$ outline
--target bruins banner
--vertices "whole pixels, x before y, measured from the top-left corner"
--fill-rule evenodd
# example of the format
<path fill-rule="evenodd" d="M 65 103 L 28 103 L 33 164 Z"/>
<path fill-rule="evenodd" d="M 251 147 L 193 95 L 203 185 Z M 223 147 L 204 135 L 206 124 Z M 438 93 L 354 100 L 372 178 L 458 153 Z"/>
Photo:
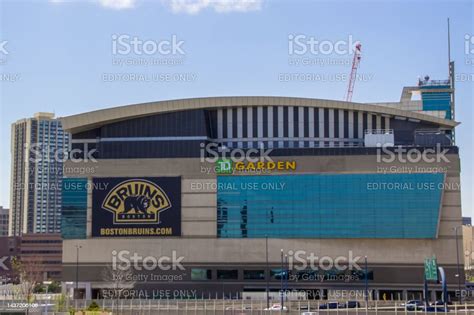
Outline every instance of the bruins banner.
<path fill-rule="evenodd" d="M 179 177 L 161 177 L 153 178 L 94 178 L 93 183 L 92 236 L 97 237 L 148 237 L 181 236 L 181 181 Z"/>

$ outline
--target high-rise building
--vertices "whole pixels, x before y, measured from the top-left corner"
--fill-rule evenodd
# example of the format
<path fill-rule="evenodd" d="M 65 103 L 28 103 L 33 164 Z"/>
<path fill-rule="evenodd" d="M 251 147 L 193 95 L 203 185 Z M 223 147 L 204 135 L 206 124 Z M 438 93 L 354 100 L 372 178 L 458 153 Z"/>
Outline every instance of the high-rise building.
<path fill-rule="evenodd" d="M 64 154 L 69 149 L 69 134 L 64 132 L 60 121 L 54 118 L 54 113 L 36 113 L 33 118 L 22 119 L 12 124 L 11 141 L 11 191 L 9 235 L 14 236 L 19 236 L 25 233 L 55 233 L 60 232 L 61 220 L 61 191 Z"/>
<path fill-rule="evenodd" d="M 0 205 L 0 236 L 6 236 L 8 235 L 9 217 L 9 209 L 1 207 Z"/>

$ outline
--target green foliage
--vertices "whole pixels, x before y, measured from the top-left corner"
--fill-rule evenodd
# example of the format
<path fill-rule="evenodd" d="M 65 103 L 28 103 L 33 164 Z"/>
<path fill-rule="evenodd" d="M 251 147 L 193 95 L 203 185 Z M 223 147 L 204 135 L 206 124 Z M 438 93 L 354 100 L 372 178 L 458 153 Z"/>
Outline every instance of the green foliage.
<path fill-rule="evenodd" d="M 60 293 L 61 291 L 61 286 L 59 282 L 57 281 L 53 281 L 52 283 L 48 285 L 48 293 Z"/>
<path fill-rule="evenodd" d="M 92 301 L 90 305 L 88 306 L 87 311 L 98 311 L 100 310 L 100 306 L 96 303 L 98 302 Z"/>
<path fill-rule="evenodd" d="M 64 294 L 62 294 L 57 298 L 56 303 L 56 311 L 59 312 L 64 312 L 66 310 L 66 306 L 67 298 Z"/>
<path fill-rule="evenodd" d="M 36 283 L 33 288 L 33 293 L 45 293 L 45 289 L 43 285 L 44 284 L 38 283 Z"/>

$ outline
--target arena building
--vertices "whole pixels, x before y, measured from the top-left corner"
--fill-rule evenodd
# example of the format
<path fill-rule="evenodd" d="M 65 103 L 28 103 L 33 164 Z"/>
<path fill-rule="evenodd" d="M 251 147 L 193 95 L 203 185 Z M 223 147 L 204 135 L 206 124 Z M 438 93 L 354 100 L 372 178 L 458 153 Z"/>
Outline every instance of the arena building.
<path fill-rule="evenodd" d="M 449 81 L 434 81 L 426 79 L 417 86 L 404 88 L 399 102 L 370 104 L 288 97 L 212 97 L 153 102 L 94 111 L 62 118 L 63 128 L 72 135 L 73 152 L 65 166 L 63 189 L 63 281 L 79 281 L 78 288 L 89 297 L 119 295 L 123 297 L 162 298 L 190 298 L 257 295 L 268 290 L 273 293 L 282 289 L 305 294 L 306 298 L 334 297 L 341 290 L 365 291 L 366 281 L 372 299 L 419 298 L 423 288 L 425 258 L 435 257 L 438 265 L 444 269 L 450 292 L 456 290 L 465 276 L 457 274 L 456 245 L 462 253 L 461 235 L 455 228 L 461 225 L 460 162 L 454 137 L 455 131 L 453 91 Z M 440 284 L 435 281 L 429 284 L 433 295 L 441 293 Z M 412 95 L 421 94 L 421 100 L 413 100 Z"/>

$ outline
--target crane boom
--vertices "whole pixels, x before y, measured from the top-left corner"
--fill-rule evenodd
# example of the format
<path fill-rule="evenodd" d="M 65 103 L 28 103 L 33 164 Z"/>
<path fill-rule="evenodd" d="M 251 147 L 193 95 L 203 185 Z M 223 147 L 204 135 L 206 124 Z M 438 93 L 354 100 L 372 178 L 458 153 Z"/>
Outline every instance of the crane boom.
<path fill-rule="evenodd" d="M 345 100 L 350 103 L 352 100 L 353 91 L 356 79 L 357 71 L 361 58 L 361 44 L 357 43 L 355 47 L 353 60 L 351 72 L 349 80 L 349 84 Z"/>

